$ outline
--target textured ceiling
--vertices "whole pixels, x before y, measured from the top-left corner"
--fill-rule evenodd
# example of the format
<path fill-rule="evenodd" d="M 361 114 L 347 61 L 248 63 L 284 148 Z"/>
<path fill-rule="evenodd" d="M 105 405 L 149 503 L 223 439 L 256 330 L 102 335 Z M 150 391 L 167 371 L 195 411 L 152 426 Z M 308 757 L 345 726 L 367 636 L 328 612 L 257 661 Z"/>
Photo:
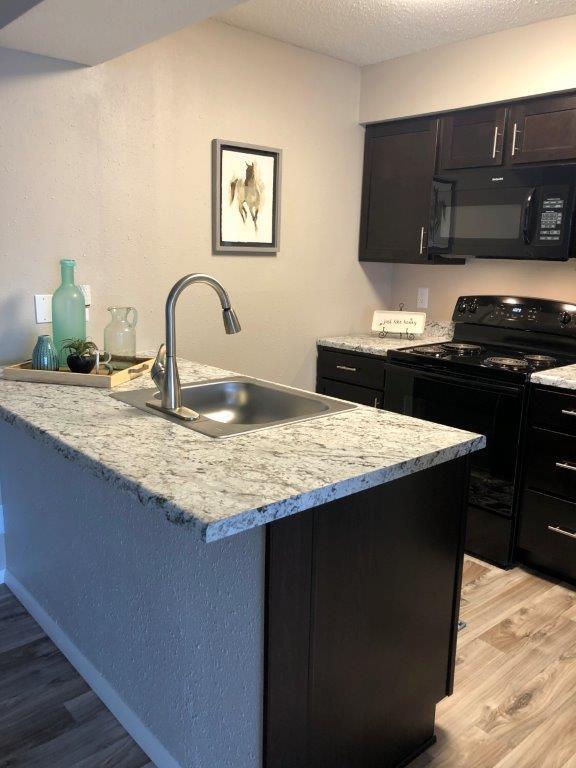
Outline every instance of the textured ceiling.
<path fill-rule="evenodd" d="M 215 16 L 221 21 L 302 47 L 360 65 L 369 64 L 449 43 L 547 19 L 576 13 L 576 0 L 247 0 Z M 538 61 L 537 56 L 532 56 L 532 65 Z"/>

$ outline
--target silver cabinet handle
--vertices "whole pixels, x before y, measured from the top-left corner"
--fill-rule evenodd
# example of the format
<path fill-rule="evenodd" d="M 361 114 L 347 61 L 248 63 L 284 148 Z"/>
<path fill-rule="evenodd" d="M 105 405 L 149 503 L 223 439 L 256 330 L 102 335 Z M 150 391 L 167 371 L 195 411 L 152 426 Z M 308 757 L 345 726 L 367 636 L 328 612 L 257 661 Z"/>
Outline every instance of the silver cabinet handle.
<path fill-rule="evenodd" d="M 551 532 L 566 536 L 573 539 L 576 539 L 576 532 L 566 530 L 559 526 L 553 526 L 549 525 L 547 527 Z"/>
<path fill-rule="evenodd" d="M 373 407 L 377 408 L 379 405 L 379 399 L 377 395 L 374 399 L 374 402 Z"/>
<path fill-rule="evenodd" d="M 357 368 L 344 365 L 338 365 L 335 367 L 339 370 L 343 370 L 345 371 L 356 372 L 357 370 Z"/>
<path fill-rule="evenodd" d="M 576 411 L 572 410 L 566 410 L 564 409 L 561 411 L 562 415 L 563 415 L 576 417 Z"/>
<path fill-rule="evenodd" d="M 517 124 L 515 121 L 513 128 L 513 137 L 511 154 L 513 157 L 516 153 L 516 150 L 517 134 L 521 132 L 518 128 Z"/>
<path fill-rule="evenodd" d="M 576 465 L 571 464 L 567 462 L 556 462 L 555 465 L 558 468 L 564 469 L 576 472 Z"/>
<path fill-rule="evenodd" d="M 425 227 L 423 226 L 421 228 L 420 241 L 420 245 L 419 252 L 421 256 L 423 253 L 424 245 L 424 241 Z"/>
<path fill-rule="evenodd" d="M 492 158 L 494 159 L 496 158 L 497 150 L 497 143 L 499 131 L 497 124 L 494 129 L 494 137 L 493 141 Z"/>

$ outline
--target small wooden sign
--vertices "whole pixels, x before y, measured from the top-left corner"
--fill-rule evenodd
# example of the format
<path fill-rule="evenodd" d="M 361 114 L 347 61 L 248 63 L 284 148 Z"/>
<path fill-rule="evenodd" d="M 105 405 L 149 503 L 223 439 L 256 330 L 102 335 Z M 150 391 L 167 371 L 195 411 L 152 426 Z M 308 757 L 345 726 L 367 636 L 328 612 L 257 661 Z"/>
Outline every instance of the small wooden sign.
<path fill-rule="evenodd" d="M 399 334 L 411 334 L 418 335 L 424 333 L 426 318 L 426 313 L 420 312 L 394 311 L 388 310 L 378 310 L 374 312 L 372 324 L 372 331 Z"/>

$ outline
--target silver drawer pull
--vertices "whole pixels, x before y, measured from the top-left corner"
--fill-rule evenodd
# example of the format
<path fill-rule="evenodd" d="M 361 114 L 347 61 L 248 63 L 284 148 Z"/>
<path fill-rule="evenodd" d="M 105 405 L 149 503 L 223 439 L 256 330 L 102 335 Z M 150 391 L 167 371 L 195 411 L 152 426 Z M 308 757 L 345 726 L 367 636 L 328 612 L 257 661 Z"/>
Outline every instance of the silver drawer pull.
<path fill-rule="evenodd" d="M 356 372 L 358 368 L 342 365 L 338 365 L 335 367 L 339 370 L 343 370 L 352 372 Z"/>
<path fill-rule="evenodd" d="M 576 472 L 576 465 L 568 463 L 569 462 L 556 462 L 555 465 L 557 468 L 569 470 L 574 471 Z"/>
<path fill-rule="evenodd" d="M 374 402 L 373 407 L 378 408 L 379 406 L 379 399 L 377 395 L 374 399 Z"/>
<path fill-rule="evenodd" d="M 549 525 L 547 527 L 551 532 L 566 536 L 573 539 L 576 539 L 576 532 L 566 530 L 559 526 L 553 526 Z"/>
<path fill-rule="evenodd" d="M 561 411 L 562 415 L 563 415 L 576 417 L 576 411 L 572 410 L 566 410 L 564 409 Z"/>

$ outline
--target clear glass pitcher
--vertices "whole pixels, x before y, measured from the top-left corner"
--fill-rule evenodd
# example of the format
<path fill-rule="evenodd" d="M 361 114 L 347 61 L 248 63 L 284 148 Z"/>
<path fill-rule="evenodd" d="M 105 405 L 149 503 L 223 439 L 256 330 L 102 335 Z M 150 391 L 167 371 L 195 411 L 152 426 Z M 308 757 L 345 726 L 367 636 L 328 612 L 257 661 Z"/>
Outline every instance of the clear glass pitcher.
<path fill-rule="evenodd" d="M 134 357 L 136 353 L 136 327 L 138 316 L 137 310 L 132 307 L 109 307 L 108 310 L 111 314 L 111 320 L 104 330 L 104 350 L 115 356 L 125 356 Z"/>

